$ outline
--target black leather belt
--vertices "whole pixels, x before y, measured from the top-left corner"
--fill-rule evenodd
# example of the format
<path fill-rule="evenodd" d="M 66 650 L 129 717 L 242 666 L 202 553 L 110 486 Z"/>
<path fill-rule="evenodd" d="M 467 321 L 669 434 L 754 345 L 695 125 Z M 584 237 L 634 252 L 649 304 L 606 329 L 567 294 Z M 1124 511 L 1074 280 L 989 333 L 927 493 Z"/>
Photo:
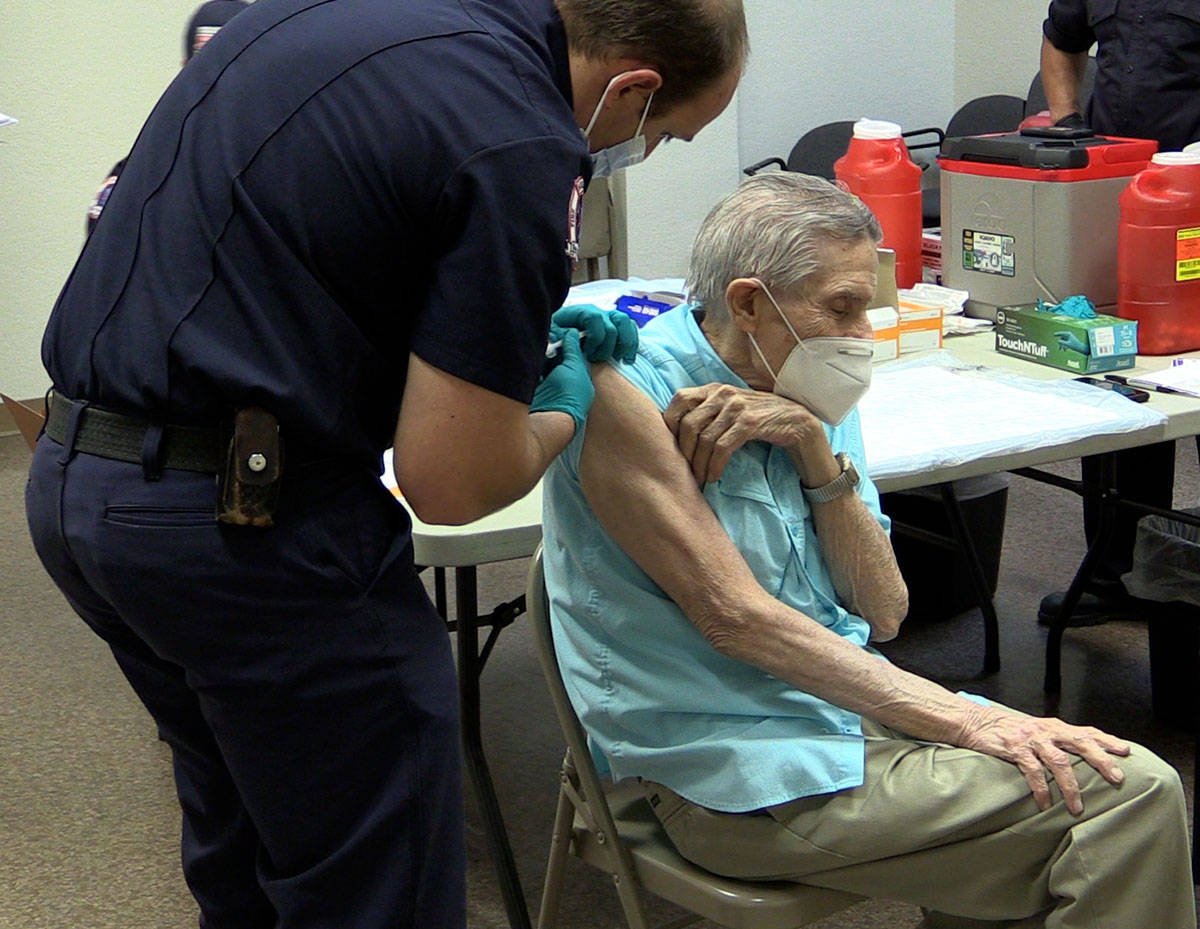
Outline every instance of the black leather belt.
<path fill-rule="evenodd" d="M 73 448 L 79 452 L 131 463 L 142 463 L 146 433 L 153 425 L 147 421 L 87 404 L 82 410 Z M 167 469 L 215 473 L 223 471 L 226 450 L 220 428 L 168 425 L 163 427 L 160 466 Z M 50 394 L 45 430 L 47 436 L 63 445 L 67 439 L 69 418 L 76 403 L 56 393 Z"/>

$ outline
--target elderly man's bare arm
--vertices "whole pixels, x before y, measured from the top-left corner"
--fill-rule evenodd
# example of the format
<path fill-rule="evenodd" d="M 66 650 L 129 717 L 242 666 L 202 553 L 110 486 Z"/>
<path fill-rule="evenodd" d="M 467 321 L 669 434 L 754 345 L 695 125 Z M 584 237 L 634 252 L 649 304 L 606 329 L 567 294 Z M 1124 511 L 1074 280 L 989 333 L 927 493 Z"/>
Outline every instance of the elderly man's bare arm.
<path fill-rule="evenodd" d="M 805 407 L 775 393 L 714 383 L 680 390 L 662 416 L 701 485 L 719 479 L 733 452 L 751 440 L 762 440 L 786 449 L 804 486 L 819 487 L 832 481 L 841 473 L 822 423 Z M 858 495 L 850 492 L 831 501 L 812 505 L 813 519 L 830 575 L 841 602 L 868 622 L 874 640 L 894 639 L 908 610 L 907 589 L 886 533 Z"/>
<path fill-rule="evenodd" d="M 704 499 L 688 464 L 654 404 L 613 369 L 601 365 L 592 372 L 597 395 L 589 416 L 581 463 L 582 488 L 605 530 L 676 603 L 719 652 L 754 665 L 807 692 L 918 738 L 967 747 L 1007 760 L 1021 769 L 1041 809 L 1051 805 L 1046 770 L 1056 779 L 1069 809 L 1082 810 L 1079 788 L 1070 765 L 1072 754 L 1081 756 L 1113 784 L 1124 778 L 1113 756 L 1128 753 L 1128 745 L 1093 728 L 1072 726 L 1059 720 L 1024 717 L 1001 708 L 980 706 L 880 659 L 770 596 L 761 586 Z"/>

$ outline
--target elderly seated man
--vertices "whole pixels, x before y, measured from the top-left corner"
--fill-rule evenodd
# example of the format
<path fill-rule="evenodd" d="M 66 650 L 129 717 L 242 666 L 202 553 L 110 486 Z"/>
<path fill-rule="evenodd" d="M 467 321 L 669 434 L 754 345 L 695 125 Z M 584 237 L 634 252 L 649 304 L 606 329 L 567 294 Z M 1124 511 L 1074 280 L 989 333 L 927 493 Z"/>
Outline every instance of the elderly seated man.
<path fill-rule="evenodd" d="M 586 425 L 545 477 L 545 564 L 557 648 L 568 691 L 598 754 L 617 778 L 636 777 L 679 853 L 712 872 L 749 879 L 786 879 L 925 907 L 928 925 L 1042 925 L 1064 929 L 1185 929 L 1196 926 L 1184 800 L 1178 774 L 1149 751 L 1092 728 L 1023 714 L 948 690 L 886 662 L 868 643 L 897 635 L 908 601 L 865 461 L 856 403 L 870 382 L 871 333 L 865 310 L 875 290 L 879 225 L 859 200 L 818 178 L 784 172 L 750 178 L 709 213 L 694 245 L 689 281 L 690 300 L 646 325 L 634 363 L 594 366 L 596 398 Z"/>

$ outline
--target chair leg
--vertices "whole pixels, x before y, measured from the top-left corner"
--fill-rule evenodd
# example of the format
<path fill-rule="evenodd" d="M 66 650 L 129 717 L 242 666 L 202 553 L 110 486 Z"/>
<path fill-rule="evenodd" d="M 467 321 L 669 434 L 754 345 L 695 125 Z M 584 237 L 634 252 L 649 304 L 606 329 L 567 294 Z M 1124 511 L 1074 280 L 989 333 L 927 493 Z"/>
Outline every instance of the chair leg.
<path fill-rule="evenodd" d="M 632 880 L 625 878 L 621 873 L 616 873 L 611 876 L 630 929 L 649 929 L 637 889 Z"/>
<path fill-rule="evenodd" d="M 574 807 L 565 789 L 560 789 L 558 799 L 555 818 L 540 907 L 538 912 L 537 929 L 550 929 L 556 925 L 567 856 L 570 846 L 574 815 Z"/>

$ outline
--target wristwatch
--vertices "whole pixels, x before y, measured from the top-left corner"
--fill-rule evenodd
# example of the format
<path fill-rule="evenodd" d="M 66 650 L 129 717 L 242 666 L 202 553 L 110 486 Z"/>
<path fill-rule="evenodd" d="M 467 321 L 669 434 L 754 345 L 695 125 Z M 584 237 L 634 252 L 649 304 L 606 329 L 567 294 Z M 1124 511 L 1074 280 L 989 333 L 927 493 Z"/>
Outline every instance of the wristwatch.
<path fill-rule="evenodd" d="M 831 481 L 819 487 L 811 488 L 802 486 L 803 495 L 811 503 L 824 503 L 832 501 L 846 493 L 855 489 L 859 483 L 860 477 L 850 457 L 844 452 L 839 452 L 834 456 L 841 469 L 840 474 Z"/>

